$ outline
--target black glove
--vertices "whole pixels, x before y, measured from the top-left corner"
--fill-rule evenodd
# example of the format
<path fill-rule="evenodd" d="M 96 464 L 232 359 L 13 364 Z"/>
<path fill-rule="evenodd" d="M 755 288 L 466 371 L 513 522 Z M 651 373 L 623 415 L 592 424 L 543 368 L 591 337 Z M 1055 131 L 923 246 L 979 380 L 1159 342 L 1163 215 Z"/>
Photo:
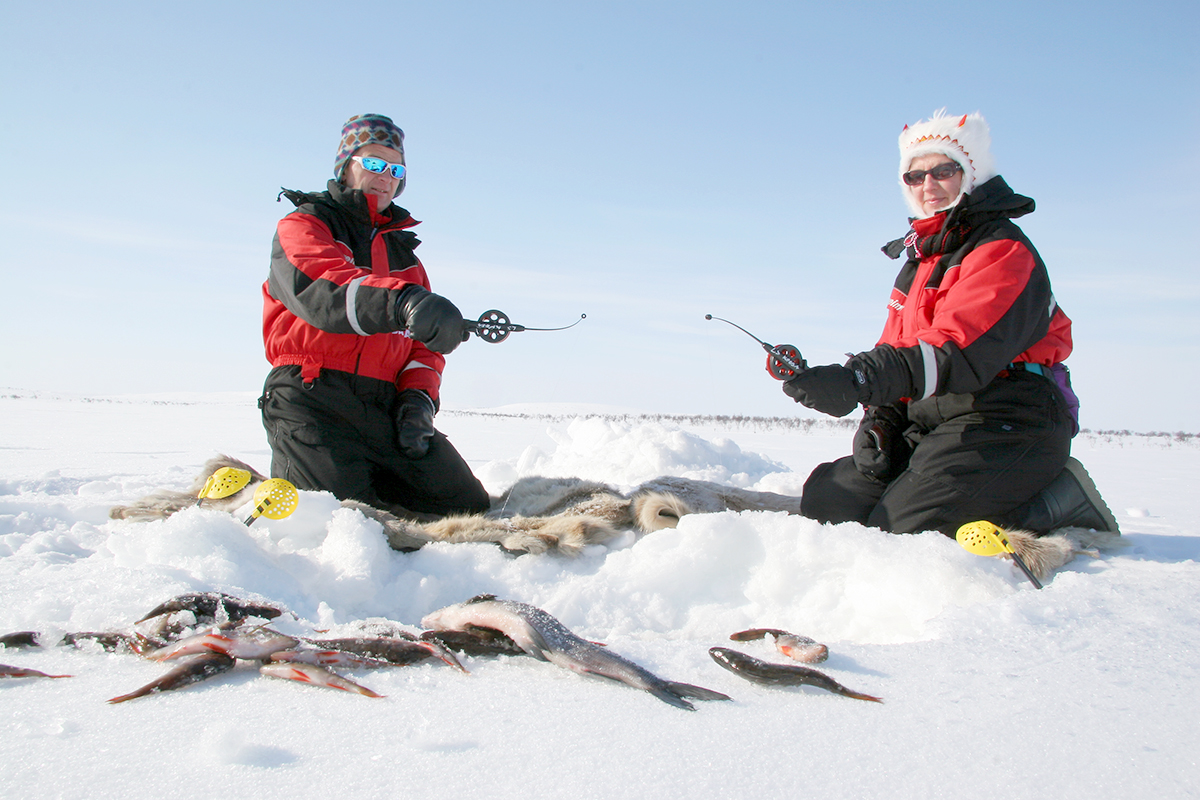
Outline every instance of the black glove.
<path fill-rule="evenodd" d="M 868 407 L 854 437 L 852 448 L 852 457 L 857 470 L 864 475 L 885 483 L 891 482 L 905 468 L 910 452 L 903 435 L 907 424 L 901 412 L 892 406 Z"/>
<path fill-rule="evenodd" d="M 402 328 L 407 328 L 413 338 L 424 344 L 431 350 L 441 353 L 450 353 L 470 336 L 459 309 L 445 297 L 432 293 L 415 284 L 407 287 L 400 293 L 396 305 L 396 319 Z"/>
<path fill-rule="evenodd" d="M 783 384 L 783 391 L 797 402 L 821 412 L 837 417 L 842 417 L 850 413 L 857 407 L 859 400 L 859 382 L 856 378 L 856 372 L 840 365 L 828 365 L 809 368 Z"/>
<path fill-rule="evenodd" d="M 419 459 L 426 455 L 430 440 L 434 434 L 433 418 L 436 410 L 434 402 L 424 391 L 417 389 L 409 389 L 401 392 L 395 414 L 397 444 L 402 455 L 410 459 Z"/>

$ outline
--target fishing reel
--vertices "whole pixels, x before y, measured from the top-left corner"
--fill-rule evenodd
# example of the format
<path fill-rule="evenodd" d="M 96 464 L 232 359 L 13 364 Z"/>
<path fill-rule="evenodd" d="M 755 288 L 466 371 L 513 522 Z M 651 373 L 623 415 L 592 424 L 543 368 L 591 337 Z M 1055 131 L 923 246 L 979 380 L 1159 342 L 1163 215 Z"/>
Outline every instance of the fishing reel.
<path fill-rule="evenodd" d="M 759 343 L 768 354 L 766 368 L 773 378 L 782 381 L 788 381 L 800 373 L 808 369 L 807 363 L 795 346 L 789 344 L 771 345 L 755 336 L 740 326 L 725 319 L 706 314 L 705 319 L 722 321 L 740 330 Z"/>
<path fill-rule="evenodd" d="M 465 322 L 464 329 L 467 333 L 473 333 L 485 341 L 491 343 L 499 343 L 508 338 L 511 333 L 529 331 L 555 331 L 564 330 L 573 327 L 586 318 L 586 314 L 581 314 L 579 319 L 572 324 L 556 328 L 534 328 L 512 323 L 507 315 L 497 309 L 492 309 L 483 313 L 476 322 Z"/>

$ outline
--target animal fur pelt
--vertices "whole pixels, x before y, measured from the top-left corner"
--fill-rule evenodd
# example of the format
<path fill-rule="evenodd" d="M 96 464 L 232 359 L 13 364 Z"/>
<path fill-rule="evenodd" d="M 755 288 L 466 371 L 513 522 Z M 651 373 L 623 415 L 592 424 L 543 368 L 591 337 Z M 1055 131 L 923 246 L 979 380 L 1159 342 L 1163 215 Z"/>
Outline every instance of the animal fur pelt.
<path fill-rule="evenodd" d="M 1045 580 L 1058 569 L 1079 555 L 1085 555 L 1095 558 L 1099 558 L 1099 551 L 1118 549 L 1129 545 L 1117 531 L 1100 531 L 1086 528 L 1070 527 L 1054 530 L 1049 534 L 1040 536 L 1027 531 L 1018 530 L 1006 531 L 1005 535 L 1014 551 L 1039 580 Z"/>
<path fill-rule="evenodd" d="M 501 496 L 493 499 L 487 514 L 452 516 L 431 521 L 397 508 L 384 510 L 350 499 L 341 504 L 379 522 L 392 549 L 412 552 L 430 542 L 493 542 L 510 552 L 578 554 L 586 546 L 610 540 L 626 529 L 644 533 L 677 526 L 680 518 L 689 513 L 761 510 L 800 514 L 800 498 L 765 492 L 754 492 L 705 481 L 666 476 L 643 483 L 627 495 L 603 483 L 574 478 L 550 478 L 533 476 L 520 479 Z M 1041 581 L 1080 554 L 1098 557 L 1098 551 L 1126 546 L 1119 533 L 1066 527 L 1042 536 L 1019 530 L 1005 532 L 1014 550 Z M 197 503 L 197 496 L 213 473 L 224 466 L 247 470 L 252 478 L 247 486 L 227 498 L 202 500 L 201 506 L 232 512 L 250 502 L 256 489 L 267 478 L 242 461 L 223 455 L 209 460 L 186 492 L 159 490 L 129 505 L 112 507 L 109 516 L 115 519 L 147 520 L 164 518 Z"/>
<path fill-rule="evenodd" d="M 113 519 L 129 519 L 141 521 L 165 518 L 187 507 L 199 505 L 203 507 L 231 512 L 250 502 L 258 485 L 268 479 L 243 461 L 222 455 L 209 459 L 186 492 L 180 492 L 161 488 L 127 506 L 113 506 L 108 515 Z M 247 485 L 234 494 L 223 498 L 198 500 L 198 495 L 204 488 L 209 477 L 224 466 L 244 470 L 250 473 L 251 479 Z"/>
<path fill-rule="evenodd" d="M 412 551 L 430 542 L 493 542 L 511 552 L 542 553 L 553 550 L 565 554 L 578 554 L 585 546 L 610 540 L 626 529 L 645 533 L 676 526 L 682 516 L 691 513 L 708 513 L 725 510 L 771 510 L 799 514 L 799 498 L 764 492 L 753 492 L 701 481 L 666 476 L 645 483 L 627 495 L 602 483 L 573 478 L 549 478 L 533 476 L 520 479 L 500 497 L 492 499 L 491 509 L 486 514 L 453 516 L 431 521 L 399 509 L 381 509 L 353 500 L 342 501 L 342 505 L 380 523 L 392 549 Z M 131 504 L 110 509 L 110 518 L 138 520 L 162 519 L 197 503 L 197 496 L 213 473 L 224 466 L 249 471 L 250 483 L 231 497 L 201 500 L 201 506 L 232 512 L 248 503 L 266 477 L 241 461 L 222 455 L 209 460 L 186 492 L 159 490 Z"/>

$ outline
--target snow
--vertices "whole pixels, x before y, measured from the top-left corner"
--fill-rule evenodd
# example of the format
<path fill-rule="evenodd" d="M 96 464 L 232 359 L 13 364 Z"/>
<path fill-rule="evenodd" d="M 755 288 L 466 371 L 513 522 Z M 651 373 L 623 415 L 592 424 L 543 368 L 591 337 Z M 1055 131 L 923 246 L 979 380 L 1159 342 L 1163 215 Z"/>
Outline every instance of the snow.
<path fill-rule="evenodd" d="M 1037 591 L 1009 561 L 973 556 L 941 535 L 894 536 L 853 524 L 830 526 L 765 511 L 687 516 L 676 529 L 590 547 L 581 557 L 510 556 L 487 544 L 432 545 L 409 555 L 388 550 L 376 525 L 320 493 L 304 492 L 292 517 L 243 525 L 242 516 L 195 508 L 159 522 L 110 521 L 106 510 L 161 487 L 185 489 L 206 459 L 221 451 L 268 471 L 269 455 L 251 394 L 88 397 L 0 390 L 0 632 L 122 630 L 157 604 L 182 592 L 214 590 L 282 604 L 297 615 L 275 621 L 282 632 L 305 634 L 381 617 L 415 628 L 424 614 L 483 592 L 540 606 L 572 629 L 662 676 L 725 692 L 733 702 L 698 703 L 694 713 L 673 708 L 648 694 L 525 658 L 464 658 L 469 676 L 438 663 L 345 674 L 387 697 L 377 699 L 261 677 L 251 664 L 192 687 L 113 705 L 104 702 L 161 676 L 162 665 L 89 647 L 0 650 L 0 661 L 72 679 L 1 679 L 0 784 L 9 798 L 210 797 L 621 797 L 1092 798 L 1191 797 L 1200 792 L 1200 673 L 1194 647 L 1200 619 L 1200 548 L 1193 486 L 1200 458 L 1195 437 L 1081 434 L 1074 447 L 1120 520 L 1130 546 L 1095 559 L 1079 556 Z M 643 416 L 630 409 L 526 406 L 444 410 L 437 420 L 494 495 L 523 475 L 579 476 L 626 489 L 662 473 L 711 480 L 751 489 L 798 494 L 811 467 L 848 451 L 849 428 L 812 422 Z M 781 662 L 768 642 L 732 643 L 728 634 L 749 627 L 776 627 L 811 636 L 831 648 L 822 670 L 852 689 L 883 697 L 884 704 L 865 703 L 815 689 L 759 687 L 719 668 L 706 651 L 718 644 Z"/>

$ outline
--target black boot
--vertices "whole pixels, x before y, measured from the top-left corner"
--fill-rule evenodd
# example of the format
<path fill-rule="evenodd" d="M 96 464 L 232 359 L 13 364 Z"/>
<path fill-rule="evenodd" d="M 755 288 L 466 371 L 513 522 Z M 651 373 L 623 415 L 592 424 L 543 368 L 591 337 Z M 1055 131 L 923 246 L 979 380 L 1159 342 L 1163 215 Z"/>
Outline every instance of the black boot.
<path fill-rule="evenodd" d="M 1032 499 L 1007 516 L 1007 528 L 1022 529 L 1041 534 L 1068 527 L 1077 527 L 1119 533 L 1117 521 L 1105 503 L 1094 483 L 1081 463 L 1072 457 L 1058 476 Z"/>

